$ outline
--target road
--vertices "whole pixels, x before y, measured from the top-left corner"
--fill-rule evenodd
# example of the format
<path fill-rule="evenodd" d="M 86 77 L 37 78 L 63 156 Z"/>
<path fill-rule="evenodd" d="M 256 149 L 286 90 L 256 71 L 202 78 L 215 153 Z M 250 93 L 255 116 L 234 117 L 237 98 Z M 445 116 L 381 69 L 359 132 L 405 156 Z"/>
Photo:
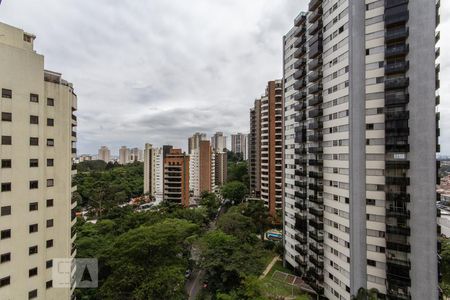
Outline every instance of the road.
<path fill-rule="evenodd" d="M 194 270 L 188 281 L 187 279 L 186 286 L 186 292 L 187 292 L 189 296 L 188 300 L 195 300 L 203 287 L 204 277 L 206 273 L 205 271 L 200 269 L 195 269 L 197 270 Z M 218 211 L 218 213 L 215 219 L 210 223 L 208 231 L 211 231 L 215 229 L 219 218 L 224 212 L 226 207 L 222 204 Z"/>

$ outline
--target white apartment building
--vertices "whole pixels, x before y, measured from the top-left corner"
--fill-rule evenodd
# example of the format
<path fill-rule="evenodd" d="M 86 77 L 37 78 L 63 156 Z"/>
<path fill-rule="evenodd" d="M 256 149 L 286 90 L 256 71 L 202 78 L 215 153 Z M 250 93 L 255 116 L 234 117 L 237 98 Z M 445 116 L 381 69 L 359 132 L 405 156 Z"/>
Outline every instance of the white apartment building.
<path fill-rule="evenodd" d="M 70 299 L 72 292 L 71 288 L 53 288 L 52 269 L 54 259 L 75 257 L 76 253 L 74 242 L 76 235 L 72 229 L 76 221 L 75 211 L 76 203 L 72 201 L 72 194 L 76 189 L 72 182 L 72 176 L 77 172 L 72 167 L 76 154 L 76 133 L 77 119 L 74 113 L 77 108 L 77 97 L 71 84 L 61 78 L 61 74 L 44 70 L 44 56 L 35 52 L 33 45 L 36 36 L 0 22 L 0 110 L 1 114 L 0 129 L 1 140 L 0 153 L 1 164 L 0 177 L 0 299 Z"/>
<path fill-rule="evenodd" d="M 163 175 L 164 167 L 163 148 L 155 148 L 150 144 L 146 144 L 144 152 L 144 193 L 148 193 L 150 195 L 155 199 L 156 203 L 160 203 L 163 199 L 164 187 L 164 180 Z"/>
<path fill-rule="evenodd" d="M 227 138 L 228 137 L 224 136 L 223 132 L 216 132 L 211 138 L 211 145 L 214 151 L 219 152 L 217 153 L 226 152 L 227 144 Z"/>
<path fill-rule="evenodd" d="M 111 153 L 110 149 L 106 146 L 101 146 L 101 147 L 98 151 L 98 155 L 97 159 L 100 160 L 101 160 L 107 163 L 111 161 Z"/>
<path fill-rule="evenodd" d="M 128 147 L 124 146 L 122 146 L 119 150 L 119 164 L 124 165 L 130 163 L 131 153 L 130 155 L 130 150 Z"/>
<path fill-rule="evenodd" d="M 200 198 L 202 192 L 214 192 L 217 190 L 216 181 L 216 177 L 215 152 L 213 151 L 209 141 L 205 140 L 200 141 L 198 148 L 192 150 L 190 157 L 189 173 L 190 181 L 189 180 L 191 195 L 194 197 L 190 198 L 195 200 Z"/>
<path fill-rule="evenodd" d="M 240 153 L 242 156 L 243 160 L 247 160 L 248 156 L 248 147 L 247 149 L 248 134 L 236 133 L 238 134 L 232 134 L 231 137 L 231 151 L 234 153 Z"/>
<path fill-rule="evenodd" d="M 193 134 L 193 136 L 188 138 L 188 154 L 191 154 L 193 150 L 198 149 L 201 141 L 207 140 L 207 137 L 205 133 L 201 133 L 197 132 L 198 133 Z"/>
<path fill-rule="evenodd" d="M 311 0 L 308 13 L 302 13 L 295 19 L 295 25 L 284 38 L 284 96 L 285 118 L 284 224 L 285 261 L 296 270 L 322 296 L 329 299 L 350 299 L 360 288 L 376 288 L 381 299 L 438 299 L 438 275 L 436 210 L 435 201 L 437 134 L 435 104 L 435 93 L 438 83 L 435 61 L 440 52 L 435 50 L 435 34 L 437 9 L 435 1 L 381 0 Z"/>

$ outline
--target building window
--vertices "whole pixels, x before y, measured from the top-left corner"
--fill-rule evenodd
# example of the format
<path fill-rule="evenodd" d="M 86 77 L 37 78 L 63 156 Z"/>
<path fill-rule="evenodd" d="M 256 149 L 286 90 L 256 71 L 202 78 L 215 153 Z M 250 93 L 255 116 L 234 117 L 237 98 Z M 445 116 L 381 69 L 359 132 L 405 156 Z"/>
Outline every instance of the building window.
<path fill-rule="evenodd" d="M 6 216 L 11 215 L 11 206 L 2 206 L 0 210 L 0 215 L 2 216 Z"/>
<path fill-rule="evenodd" d="M 12 113 L 6 112 L 2 112 L 1 116 L 1 120 L 4 121 L 11 122 L 12 120 Z"/>
<path fill-rule="evenodd" d="M 46 206 L 49 207 L 53 207 L 54 205 L 54 200 L 52 199 L 47 199 L 46 202 Z"/>
<path fill-rule="evenodd" d="M 2 98 L 7 98 L 11 99 L 12 97 L 12 90 L 8 89 L 2 89 Z"/>
<path fill-rule="evenodd" d="M 11 238 L 11 229 L 5 229 L 7 230 L 2 230 L 0 233 L 0 239 L 2 240 Z"/>
<path fill-rule="evenodd" d="M 53 127 L 54 125 L 54 119 L 50 118 L 48 118 L 47 121 L 47 126 Z"/>
<path fill-rule="evenodd" d="M 37 245 L 35 246 L 29 247 L 29 255 L 33 255 L 38 253 L 38 247 Z"/>
<path fill-rule="evenodd" d="M 30 102 L 33 102 L 38 103 L 39 101 L 39 95 L 35 94 L 30 94 Z"/>
<path fill-rule="evenodd" d="M 47 98 L 47 105 L 50 106 L 54 106 L 54 99 L 52 98 Z"/>
<path fill-rule="evenodd" d="M 47 240 L 46 243 L 46 248 L 50 248 L 53 247 L 53 239 L 49 240 Z"/>
<path fill-rule="evenodd" d="M 38 209 L 38 202 L 33 202 L 29 204 L 29 211 L 37 211 Z"/>
<path fill-rule="evenodd" d="M 38 273 L 38 269 L 36 266 L 35 268 L 29 269 L 29 277 L 32 277 L 37 275 Z"/>
<path fill-rule="evenodd" d="M 31 115 L 30 118 L 30 124 L 39 124 L 39 117 L 34 115 Z"/>
<path fill-rule="evenodd" d="M 54 179 L 47 179 L 47 187 L 53 187 L 54 185 Z"/>
<path fill-rule="evenodd" d="M 38 224 L 31 224 L 33 225 L 29 225 L 29 233 L 33 233 L 38 232 Z"/>
<path fill-rule="evenodd" d="M 46 283 L 46 289 L 48 289 L 52 288 L 52 280 L 48 281 Z"/>
<path fill-rule="evenodd" d="M 39 160 L 37 159 L 30 159 L 29 164 L 30 167 L 38 167 L 39 165 Z"/>
<path fill-rule="evenodd" d="M 46 221 L 46 224 L 47 228 L 50 228 L 54 226 L 54 220 L 52 219 L 50 219 Z"/>
<path fill-rule="evenodd" d="M 38 146 L 39 144 L 39 138 L 37 137 L 30 137 L 30 145 L 33 146 Z"/>
<path fill-rule="evenodd" d="M 32 189 L 38 189 L 38 181 L 30 181 L 29 184 L 29 188 Z"/>
<path fill-rule="evenodd" d="M 53 267 L 53 260 L 47 260 L 46 263 L 46 268 L 48 269 Z"/>
<path fill-rule="evenodd" d="M 4 145 L 12 145 L 12 137 L 10 136 L 2 136 L 1 140 L 1 144 Z"/>
<path fill-rule="evenodd" d="M 5 263 L 10 261 L 11 259 L 11 253 L 4 253 L 6 254 L 2 254 L 0 257 L 0 263 Z"/>
<path fill-rule="evenodd" d="M 49 167 L 53 167 L 54 165 L 54 159 L 47 159 L 47 166 Z"/>
<path fill-rule="evenodd" d="M 28 295 L 28 299 L 32 299 L 37 298 L 38 293 L 37 289 L 30 291 Z"/>
<path fill-rule="evenodd" d="M 11 159 L 2 159 L 1 162 L 1 168 L 10 168 L 12 167 L 12 163 Z"/>
<path fill-rule="evenodd" d="M 8 277 L 1 278 L 0 281 L 0 287 L 2 287 L 10 285 L 10 276 L 6 276 Z"/>
<path fill-rule="evenodd" d="M 47 139 L 47 146 L 49 146 L 53 147 L 54 145 L 54 139 Z"/>
<path fill-rule="evenodd" d="M 1 192 L 7 192 L 11 191 L 11 183 L 2 183 L 1 186 Z"/>

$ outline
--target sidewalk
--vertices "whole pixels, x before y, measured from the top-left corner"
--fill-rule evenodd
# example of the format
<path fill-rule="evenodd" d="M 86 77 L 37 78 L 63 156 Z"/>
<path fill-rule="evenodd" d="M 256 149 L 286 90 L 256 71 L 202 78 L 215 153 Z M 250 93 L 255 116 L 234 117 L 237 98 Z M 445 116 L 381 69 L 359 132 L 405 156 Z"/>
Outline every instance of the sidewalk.
<path fill-rule="evenodd" d="M 276 263 L 280 258 L 281 257 L 277 256 L 276 257 L 275 256 L 269 265 L 268 265 L 263 273 L 259 278 L 260 279 L 262 279 L 266 277 L 267 275 L 271 270 Z"/>

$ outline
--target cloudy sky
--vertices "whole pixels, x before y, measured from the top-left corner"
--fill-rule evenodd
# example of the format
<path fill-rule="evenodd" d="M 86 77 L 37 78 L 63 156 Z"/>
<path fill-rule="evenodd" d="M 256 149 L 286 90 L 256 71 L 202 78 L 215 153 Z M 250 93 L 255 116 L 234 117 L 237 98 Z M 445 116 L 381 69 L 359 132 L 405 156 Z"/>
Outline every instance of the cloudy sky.
<path fill-rule="evenodd" d="M 61 72 L 66 79 L 73 82 L 79 99 L 79 153 L 95 153 L 100 145 L 108 145 L 115 153 L 120 145 L 143 147 L 144 142 L 160 145 L 168 143 L 186 148 L 186 137 L 197 131 L 205 132 L 209 135 L 216 131 L 233 132 L 248 132 L 248 111 L 254 99 L 263 93 L 268 80 L 280 77 L 282 73 L 282 37 L 289 29 L 295 17 L 301 9 L 306 8 L 307 0 L 132 0 L 125 1 L 100 0 L 3 0 L 0 6 L 0 21 L 23 29 L 36 35 L 35 48 L 45 56 L 47 69 Z M 447 83 L 450 77 L 450 1 L 441 1 L 441 54 L 441 112 L 442 152 L 450 155 L 450 133 L 444 129 L 450 127 L 450 88 Z"/>

